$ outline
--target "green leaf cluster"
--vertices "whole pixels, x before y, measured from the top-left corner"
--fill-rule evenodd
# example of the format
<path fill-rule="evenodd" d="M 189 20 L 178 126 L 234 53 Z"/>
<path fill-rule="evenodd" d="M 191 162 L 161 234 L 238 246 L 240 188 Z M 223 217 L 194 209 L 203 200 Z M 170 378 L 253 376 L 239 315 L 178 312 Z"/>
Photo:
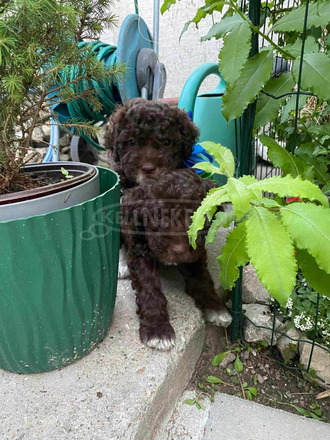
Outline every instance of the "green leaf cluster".
<path fill-rule="evenodd" d="M 276 119 L 280 110 L 288 103 L 289 107 L 283 110 L 289 116 L 295 109 L 296 98 L 295 91 L 299 76 L 300 64 L 302 68 L 301 90 L 314 95 L 322 102 L 330 98 L 330 85 L 329 81 L 330 59 L 328 51 L 329 41 L 330 6 L 328 0 L 311 0 L 309 4 L 306 39 L 304 43 L 304 55 L 302 59 L 303 29 L 306 7 L 305 2 L 282 8 L 281 3 L 271 2 L 262 12 L 260 26 L 253 25 L 247 15 L 241 9 L 241 2 L 234 0 L 221 1 L 205 0 L 204 4 L 198 9 L 194 18 L 186 23 L 181 35 L 187 30 L 191 23 L 197 25 L 210 14 L 220 10 L 223 14 L 220 20 L 213 23 L 206 35 L 202 36 L 200 40 L 223 39 L 223 46 L 219 53 L 219 71 L 228 85 L 223 98 L 222 112 L 227 121 L 240 117 L 249 104 L 258 99 L 258 104 L 254 128 L 259 128 Z M 273 61 L 279 57 L 293 65 L 292 70 L 277 75 L 273 73 Z M 251 36 L 254 32 L 265 42 L 265 46 L 260 52 L 249 58 L 251 47 Z M 164 1 L 163 8 L 167 10 L 176 0 Z M 278 33 L 278 40 L 272 37 L 273 33 Z M 264 33 L 264 23 L 268 32 Z M 303 103 L 304 96 L 298 100 Z"/>
<path fill-rule="evenodd" d="M 224 289 L 231 289 L 239 276 L 239 267 L 251 262 L 255 268 L 259 278 L 269 292 L 280 304 L 285 305 L 295 285 L 298 266 L 303 272 L 305 277 L 315 289 L 320 288 L 324 294 L 330 296 L 325 286 L 330 286 L 330 212 L 327 198 L 318 186 L 300 176 L 306 171 L 295 158 L 278 156 L 287 174 L 283 176 L 277 176 L 258 181 L 253 176 L 234 177 L 227 174 L 228 180 L 226 185 L 210 191 L 192 217 L 192 223 L 188 233 L 191 245 L 195 247 L 198 231 L 203 229 L 207 216 L 210 220 L 218 207 L 225 202 L 232 203 L 232 210 L 228 213 L 217 214 L 212 222 L 207 242 L 213 241 L 217 229 L 222 226 L 228 226 L 229 222 L 235 221 L 235 228 L 227 235 L 227 240 L 218 259 L 220 266 L 220 279 Z M 221 168 L 216 171 L 232 169 L 233 157 L 228 149 L 227 164 L 221 163 Z M 298 202 L 288 204 L 285 199 L 291 197 L 300 198 Z M 267 198 L 263 197 L 264 192 L 273 193 L 277 197 Z M 215 145 L 211 144 L 209 153 L 216 156 Z M 219 145 L 219 150 L 223 160 L 223 147 Z M 276 145 L 274 151 L 278 153 Z M 297 258 L 294 251 L 298 251 Z M 207 149 L 207 143 L 203 147 Z"/>

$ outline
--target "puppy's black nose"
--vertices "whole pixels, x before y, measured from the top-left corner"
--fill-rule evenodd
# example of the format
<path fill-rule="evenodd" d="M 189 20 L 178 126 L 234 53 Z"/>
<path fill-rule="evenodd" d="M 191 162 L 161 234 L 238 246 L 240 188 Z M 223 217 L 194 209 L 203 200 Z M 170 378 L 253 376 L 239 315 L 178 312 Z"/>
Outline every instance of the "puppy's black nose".
<path fill-rule="evenodd" d="M 155 169 L 156 168 L 155 165 L 149 162 L 146 162 L 146 163 L 142 165 L 141 170 L 146 174 L 151 174 Z"/>

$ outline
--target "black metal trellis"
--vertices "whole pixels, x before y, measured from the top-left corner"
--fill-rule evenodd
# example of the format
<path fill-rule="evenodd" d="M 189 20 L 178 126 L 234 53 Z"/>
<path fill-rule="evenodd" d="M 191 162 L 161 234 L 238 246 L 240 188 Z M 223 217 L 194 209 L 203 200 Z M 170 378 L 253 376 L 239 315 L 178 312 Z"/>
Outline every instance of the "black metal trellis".
<path fill-rule="evenodd" d="M 238 159 L 238 176 L 245 174 L 254 174 L 258 179 L 281 174 L 280 169 L 272 166 L 269 162 L 264 147 L 260 148 L 260 144 L 257 139 L 252 139 L 253 127 L 256 109 L 256 102 L 249 105 L 240 119 L 240 156 Z M 279 304 L 275 301 L 273 309 L 273 318 L 272 327 L 259 326 L 254 323 L 244 315 L 244 306 L 242 302 L 242 270 L 241 270 L 239 279 L 232 293 L 232 308 L 233 322 L 231 328 L 231 340 L 233 342 L 242 337 L 242 327 L 243 319 L 250 321 L 255 327 L 260 328 L 267 329 L 271 332 L 270 355 L 273 356 L 273 342 L 276 335 L 283 336 L 294 342 L 310 344 L 311 348 L 307 366 L 305 366 L 305 371 L 310 373 L 314 349 L 318 347 L 330 353 L 328 349 L 316 342 L 318 330 L 318 324 L 320 295 L 318 292 L 315 308 L 315 320 L 312 340 L 293 338 L 283 331 L 276 329 L 277 312 L 279 308 Z M 273 96 L 265 91 L 264 93 L 274 99 L 279 99 L 288 96 L 296 96 L 295 108 L 293 138 L 291 151 L 294 155 L 297 145 L 297 140 L 300 96 L 314 96 L 310 91 L 301 91 L 302 68 L 304 56 L 309 6 L 309 0 L 305 0 L 306 7 L 305 12 L 300 59 L 296 91 L 278 96 Z M 243 0 L 240 8 L 244 11 L 248 10 L 249 17 L 251 21 L 255 26 L 259 27 L 260 21 L 260 14 L 263 8 L 266 14 L 268 9 L 268 0 L 262 8 L 260 0 L 250 0 L 247 4 L 247 0 Z M 264 39 L 260 38 L 258 34 L 253 34 L 250 56 L 255 55 L 265 44 Z M 290 70 L 290 66 L 284 59 L 280 58 L 275 60 L 274 65 L 274 74 Z M 276 137 L 278 134 L 278 128 L 275 121 L 262 129 L 263 133 Z M 295 2 L 288 0 L 285 5 L 290 8 Z M 274 7 L 278 4 L 283 2 L 275 0 Z M 266 25 L 266 18 L 263 27 L 265 35 Z M 298 369 L 298 367 L 286 365 L 290 368 Z M 275 35 L 271 35 L 272 40 Z"/>

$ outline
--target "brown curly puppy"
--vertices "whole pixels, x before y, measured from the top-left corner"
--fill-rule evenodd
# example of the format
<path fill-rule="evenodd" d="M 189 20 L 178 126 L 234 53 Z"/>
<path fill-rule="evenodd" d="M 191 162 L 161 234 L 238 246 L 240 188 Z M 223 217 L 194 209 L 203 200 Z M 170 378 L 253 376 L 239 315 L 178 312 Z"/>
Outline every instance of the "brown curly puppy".
<path fill-rule="evenodd" d="M 105 138 L 105 142 L 112 168 L 119 173 L 121 180 L 121 187 L 124 193 L 126 188 L 132 187 L 142 182 L 147 178 L 156 178 L 172 170 L 183 168 L 183 159 L 187 159 L 191 154 L 193 146 L 199 135 L 198 128 L 189 118 L 186 112 L 176 107 L 171 107 L 167 104 L 138 98 L 128 102 L 124 105 L 117 108 L 110 117 Z"/>
<path fill-rule="evenodd" d="M 168 350 L 174 345 L 175 333 L 170 323 L 167 308 L 167 301 L 162 290 L 158 271 L 159 263 L 175 264 L 185 280 L 185 291 L 194 298 L 196 305 L 204 311 L 206 318 L 218 325 L 227 327 L 231 322 L 231 317 L 215 291 L 213 282 L 207 269 L 207 261 L 204 240 L 208 225 L 200 233 L 197 240 L 197 247 L 195 251 L 189 244 L 187 232 L 191 222 L 191 215 L 199 206 L 209 189 L 217 186 L 211 181 L 200 178 L 194 170 L 185 169 L 170 172 L 156 179 L 147 179 L 139 185 L 127 191 L 122 199 L 121 214 L 122 234 L 128 249 L 128 266 L 133 287 L 137 292 L 137 310 L 140 320 L 140 340 L 148 346 L 163 350 Z"/>

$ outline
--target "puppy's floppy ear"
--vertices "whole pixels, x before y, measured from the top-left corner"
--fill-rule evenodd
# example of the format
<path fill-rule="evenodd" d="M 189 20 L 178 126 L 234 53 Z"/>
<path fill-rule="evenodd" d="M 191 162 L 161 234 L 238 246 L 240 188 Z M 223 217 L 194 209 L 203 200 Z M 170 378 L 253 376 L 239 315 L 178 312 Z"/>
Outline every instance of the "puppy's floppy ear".
<path fill-rule="evenodd" d="M 183 137 L 182 151 L 182 155 L 185 160 L 190 156 L 192 152 L 193 146 L 196 142 L 199 136 L 199 130 L 197 126 L 191 120 L 186 112 L 177 108 L 178 115 L 177 120 L 180 125 L 180 130 Z"/>

